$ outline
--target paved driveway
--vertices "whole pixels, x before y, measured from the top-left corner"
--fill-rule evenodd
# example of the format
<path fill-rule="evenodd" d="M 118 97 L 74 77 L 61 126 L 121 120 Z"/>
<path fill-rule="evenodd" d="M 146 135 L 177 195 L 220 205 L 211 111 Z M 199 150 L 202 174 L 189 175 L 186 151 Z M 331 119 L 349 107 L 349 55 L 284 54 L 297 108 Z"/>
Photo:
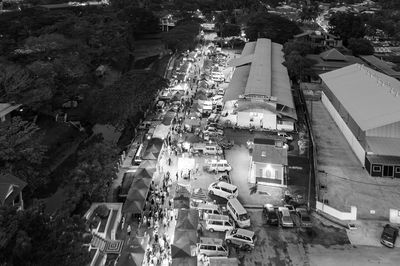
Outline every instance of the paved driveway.
<path fill-rule="evenodd" d="M 327 186 L 326 192 L 320 192 L 320 199 L 324 198 L 329 201 L 329 205 L 342 211 L 349 211 L 351 206 L 356 206 L 358 211 L 357 214 L 359 219 L 383 219 L 387 220 L 389 215 L 389 208 L 399 209 L 400 203 L 400 197 L 398 180 L 386 178 L 376 178 L 369 176 L 356 157 L 348 143 L 322 103 L 321 101 L 313 102 L 313 127 L 317 148 L 317 158 L 318 164 L 317 169 L 322 172 L 317 172 L 317 177 L 321 183 Z"/>

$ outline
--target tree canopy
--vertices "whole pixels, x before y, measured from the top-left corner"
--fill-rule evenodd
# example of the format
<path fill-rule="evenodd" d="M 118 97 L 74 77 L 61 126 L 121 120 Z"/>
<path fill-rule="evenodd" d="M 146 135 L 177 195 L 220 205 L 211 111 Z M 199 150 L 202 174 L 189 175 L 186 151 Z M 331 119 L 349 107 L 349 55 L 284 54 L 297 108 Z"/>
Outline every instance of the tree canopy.
<path fill-rule="evenodd" d="M 251 40 L 249 41 L 254 41 L 258 38 L 268 38 L 277 43 L 283 44 L 293 37 L 295 35 L 301 32 L 300 28 L 298 27 L 296 23 L 278 15 L 263 12 L 259 12 L 254 14 L 249 17 L 248 22 L 245 29 L 246 36 Z"/>
<path fill-rule="evenodd" d="M 39 177 L 38 166 L 42 163 L 46 149 L 45 146 L 41 145 L 37 134 L 39 129 L 33 122 L 24 121 L 19 117 L 14 117 L 10 122 L 4 123 L 0 123 L 0 167 L 6 171 L 11 173 L 27 182 L 31 189 L 43 184 L 44 180 Z"/>
<path fill-rule="evenodd" d="M 33 208 L 22 212 L 17 211 L 15 207 L 0 206 L 0 264 L 5 265 L 58 265 L 62 266 L 71 265 L 85 265 L 91 260 L 87 250 L 82 246 L 90 240 L 85 238 L 87 232 L 85 224 L 81 217 L 77 216 L 57 216 L 53 219 L 44 213 L 41 208 Z"/>
<path fill-rule="evenodd" d="M 363 21 L 362 17 L 352 13 L 344 12 L 337 12 L 330 17 L 329 22 L 330 27 L 329 31 L 333 34 L 341 37 L 344 45 L 347 45 L 350 38 L 363 38 L 366 32 L 366 27 Z"/>
<path fill-rule="evenodd" d="M 370 55 L 374 54 L 374 49 L 370 41 L 366 39 L 362 38 L 350 38 L 348 42 L 348 46 L 347 47 L 351 50 L 354 55 Z"/>
<path fill-rule="evenodd" d="M 123 126 L 125 122 L 135 116 L 140 112 L 145 110 L 153 100 L 157 92 L 161 89 L 167 86 L 167 81 L 163 78 L 152 72 L 138 71 L 133 70 L 124 74 L 123 74 L 120 80 L 109 86 L 105 87 L 94 93 L 92 100 L 92 115 L 99 123 L 106 124 L 111 124 L 119 127 Z"/>
<path fill-rule="evenodd" d="M 163 33 L 163 38 L 169 49 L 176 51 L 180 51 L 180 52 L 188 50 L 195 48 L 197 41 L 196 39 L 198 35 L 200 28 L 199 23 L 195 22 L 189 22 L 178 25 L 171 30 Z"/>

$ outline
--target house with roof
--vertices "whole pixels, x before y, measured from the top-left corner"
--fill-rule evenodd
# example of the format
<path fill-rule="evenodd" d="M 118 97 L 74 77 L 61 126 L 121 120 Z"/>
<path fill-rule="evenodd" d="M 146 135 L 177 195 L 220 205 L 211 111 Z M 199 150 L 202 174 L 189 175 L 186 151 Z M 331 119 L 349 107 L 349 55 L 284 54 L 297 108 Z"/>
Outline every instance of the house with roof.
<path fill-rule="evenodd" d="M 0 174 L 0 201 L 1 206 L 6 206 L 4 205 L 12 206 L 16 206 L 21 210 L 23 210 L 24 206 L 24 204 L 22 194 L 23 189 L 26 187 L 27 183 L 18 178 L 11 174 L 6 173 L 8 174 Z"/>
<path fill-rule="evenodd" d="M 306 58 L 311 60 L 315 62 L 315 63 L 311 68 L 316 74 L 320 74 L 331 71 L 350 65 L 357 63 L 363 64 L 363 61 L 359 58 L 354 56 L 348 55 L 343 54 L 335 48 L 333 48 L 318 54 L 310 54 L 306 55 Z"/>
<path fill-rule="evenodd" d="M 122 203 L 109 203 L 102 202 L 98 203 L 93 203 L 89 209 L 85 214 L 84 217 L 89 225 L 92 235 L 92 239 L 89 245 L 88 244 L 89 251 L 92 256 L 91 266 L 105 265 L 108 256 L 112 254 L 117 255 L 121 253 L 124 241 L 116 239 L 116 235 L 122 216 Z"/>
<path fill-rule="evenodd" d="M 283 141 L 278 139 L 259 139 L 255 138 L 254 141 L 254 147 L 252 153 L 249 178 L 250 183 L 256 183 L 259 185 L 267 185 L 272 186 L 287 187 L 288 158 L 287 160 L 287 147 L 285 147 Z"/>
<path fill-rule="evenodd" d="M 240 57 L 231 60 L 228 64 L 235 69 L 228 87 L 224 96 L 224 100 L 225 104 L 224 111 L 227 115 L 224 119 L 235 125 L 245 128 L 253 128 L 257 130 L 282 130 L 293 131 L 297 117 L 291 89 L 291 85 L 286 67 L 282 64 L 284 61 L 282 49 L 282 45 L 271 42 L 271 39 L 260 38 L 256 41 L 246 43 Z"/>
<path fill-rule="evenodd" d="M 22 106 L 21 104 L 5 103 L 0 103 L 0 122 L 4 122 L 9 120 L 11 116 L 11 113 L 16 110 Z"/>
<path fill-rule="evenodd" d="M 374 70 L 361 64 L 355 64 L 319 75 L 322 81 L 323 90 L 321 98 L 322 102 L 325 106 L 342 132 L 357 157 L 362 165 L 368 172 L 371 176 L 388 177 L 395 177 L 400 178 L 400 81 L 394 78 Z"/>
<path fill-rule="evenodd" d="M 334 35 L 327 32 L 321 31 L 320 31 L 309 30 L 302 33 L 293 36 L 293 37 L 295 41 L 306 42 L 319 47 L 327 47 L 338 48 L 343 46 L 342 39 L 341 41 L 340 37 Z"/>

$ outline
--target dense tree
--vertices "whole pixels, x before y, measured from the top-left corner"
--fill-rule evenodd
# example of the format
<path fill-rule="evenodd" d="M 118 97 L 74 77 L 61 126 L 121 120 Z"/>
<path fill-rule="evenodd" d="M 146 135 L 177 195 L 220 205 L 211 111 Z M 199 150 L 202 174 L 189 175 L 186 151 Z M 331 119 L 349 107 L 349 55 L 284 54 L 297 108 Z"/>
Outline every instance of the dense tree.
<path fill-rule="evenodd" d="M 366 39 L 362 38 L 350 38 L 348 42 L 348 46 L 347 47 L 351 50 L 354 55 L 371 55 L 374 53 L 374 49 L 370 41 Z"/>
<path fill-rule="evenodd" d="M 182 24 L 177 26 L 171 30 L 167 32 L 163 33 L 163 41 L 167 44 L 168 48 L 174 51 L 184 51 L 192 49 L 196 46 L 196 39 L 200 29 L 200 25 L 197 23 L 188 23 L 186 24 Z"/>
<path fill-rule="evenodd" d="M 131 5 L 122 9 L 118 14 L 118 18 L 123 21 L 127 21 L 130 26 L 130 28 L 133 32 L 133 36 L 139 36 L 143 34 L 152 33 L 160 31 L 159 23 L 159 19 L 149 10 L 144 9 L 135 7 Z"/>
<path fill-rule="evenodd" d="M 8 172 L 12 173 L 18 177 L 26 181 L 31 188 L 35 188 L 44 183 L 43 177 L 39 177 L 39 166 L 43 161 L 46 148 L 39 143 L 38 132 L 39 128 L 32 122 L 23 121 L 20 117 L 15 117 L 8 123 L 0 123 L 0 164 L 1 168 Z"/>
<path fill-rule="evenodd" d="M 312 46 L 312 44 L 308 42 L 304 42 L 300 41 L 290 40 L 283 45 L 283 51 L 285 55 L 288 55 L 295 51 L 299 53 L 299 54 L 303 56 L 307 54 L 312 54 L 321 52 L 320 49 L 320 48 Z"/>
<path fill-rule="evenodd" d="M 366 27 L 361 17 L 355 14 L 346 12 L 337 12 L 330 17 L 329 22 L 330 28 L 329 30 L 332 34 L 340 36 L 343 40 L 344 45 L 347 45 L 349 38 L 363 38 L 366 32 Z"/>
<path fill-rule="evenodd" d="M 15 64 L 9 63 L 5 63 L 0 65 L 0 96 L 3 101 L 15 102 L 27 105 L 37 110 L 44 103 L 52 98 L 53 94 L 53 80 L 43 72 L 37 74 L 29 69 Z M 35 65 L 30 69 L 36 70 Z M 37 75 L 42 74 L 44 75 Z"/>
<path fill-rule="evenodd" d="M 109 86 L 103 88 L 96 92 L 92 97 L 93 116 L 99 123 L 110 124 L 121 127 L 130 119 L 149 106 L 157 92 L 161 89 L 167 86 L 166 80 L 152 72 L 146 72 L 130 71 L 130 72 L 123 74 L 120 80 Z"/>
<path fill-rule="evenodd" d="M 241 31 L 241 29 L 239 25 L 229 24 L 225 24 L 223 25 L 222 25 L 218 33 L 219 36 L 222 37 L 226 37 L 239 36 Z"/>
<path fill-rule="evenodd" d="M 57 216 L 53 219 L 42 212 L 41 208 L 33 208 L 22 212 L 18 211 L 14 207 L 0 206 L 0 264 L 5 265 L 58 265 L 62 266 L 67 265 L 85 265 L 89 262 L 90 257 L 87 251 L 82 245 L 88 242 L 85 238 L 86 226 L 81 217 L 77 216 Z"/>
<path fill-rule="evenodd" d="M 71 175 L 71 180 L 68 181 L 67 186 L 71 189 L 73 189 L 72 193 L 78 194 L 78 200 L 76 203 L 83 200 L 90 202 L 89 203 L 97 201 L 101 202 L 106 201 L 109 194 L 110 185 L 115 177 L 116 173 L 116 162 L 118 159 L 118 154 L 119 152 L 115 145 L 105 142 L 99 142 L 97 143 L 91 143 L 89 146 L 78 152 L 78 164 Z"/>
<path fill-rule="evenodd" d="M 282 44 L 286 42 L 290 39 L 295 35 L 301 32 L 300 28 L 293 22 L 285 18 L 275 14 L 266 13 L 262 12 L 258 12 L 250 16 L 245 30 L 247 38 L 249 38 L 251 42 L 259 38 L 268 38 L 275 42 Z"/>
<path fill-rule="evenodd" d="M 313 76 L 314 74 L 312 70 L 311 71 L 311 67 L 314 63 L 313 61 L 302 56 L 298 53 L 298 52 L 294 51 L 289 54 L 290 55 L 285 56 L 285 64 L 288 70 L 289 75 L 292 80 L 297 81 L 302 80 L 307 76 Z"/>

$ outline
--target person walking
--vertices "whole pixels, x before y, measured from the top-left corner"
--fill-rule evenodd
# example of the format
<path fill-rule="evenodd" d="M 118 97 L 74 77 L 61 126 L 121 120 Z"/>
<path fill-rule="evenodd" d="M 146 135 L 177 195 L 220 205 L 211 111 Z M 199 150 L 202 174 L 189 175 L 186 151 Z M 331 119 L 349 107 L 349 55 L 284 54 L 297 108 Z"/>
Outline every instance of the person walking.
<path fill-rule="evenodd" d="M 127 233 L 130 238 L 131 231 L 132 229 L 131 230 L 131 225 L 128 225 L 127 229 Z"/>

